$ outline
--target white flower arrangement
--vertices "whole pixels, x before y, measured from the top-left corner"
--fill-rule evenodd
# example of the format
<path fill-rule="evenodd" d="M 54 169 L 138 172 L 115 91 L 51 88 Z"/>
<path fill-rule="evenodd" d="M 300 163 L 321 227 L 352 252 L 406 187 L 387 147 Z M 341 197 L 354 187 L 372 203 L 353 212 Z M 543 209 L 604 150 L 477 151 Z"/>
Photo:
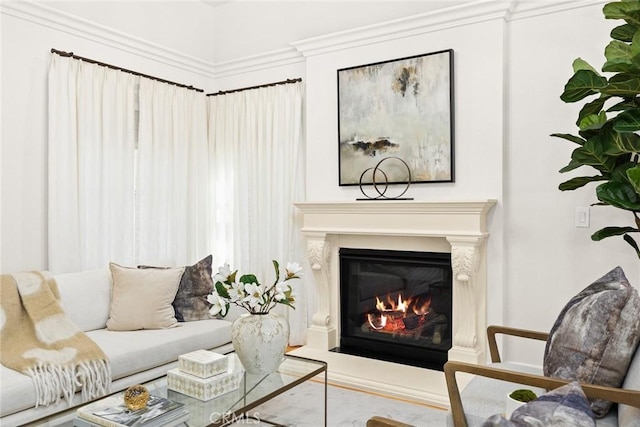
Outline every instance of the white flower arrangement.
<path fill-rule="evenodd" d="M 289 281 L 300 278 L 302 269 L 298 263 L 292 262 L 287 263 L 284 278 L 280 282 L 280 271 L 279 262 L 272 260 L 276 275 L 276 279 L 272 286 L 268 287 L 258 282 L 256 276 L 252 274 L 243 275 L 236 281 L 237 270 L 232 273 L 228 263 L 218 268 L 218 272 L 214 277 L 214 291 L 206 297 L 211 306 L 209 311 L 212 316 L 222 315 L 222 317 L 226 316 L 229 310 L 230 304 L 234 304 L 243 308 L 252 314 L 263 314 L 267 313 L 278 304 L 283 304 L 293 308 L 294 299 Z"/>

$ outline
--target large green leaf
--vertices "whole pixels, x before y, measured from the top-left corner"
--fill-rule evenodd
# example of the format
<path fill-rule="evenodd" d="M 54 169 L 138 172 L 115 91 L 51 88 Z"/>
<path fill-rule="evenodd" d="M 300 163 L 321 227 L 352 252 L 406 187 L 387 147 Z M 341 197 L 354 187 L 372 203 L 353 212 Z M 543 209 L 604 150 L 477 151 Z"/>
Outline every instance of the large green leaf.
<path fill-rule="evenodd" d="M 598 129 L 599 130 L 586 129 L 588 130 L 579 130 L 578 133 L 583 139 L 588 140 L 592 138 L 600 136 L 602 134 L 602 130 Z"/>
<path fill-rule="evenodd" d="M 607 79 L 590 70 L 581 69 L 576 72 L 569 80 L 565 86 L 563 94 L 560 97 L 563 101 L 569 103 L 581 100 L 590 95 L 594 94 L 607 87 Z"/>
<path fill-rule="evenodd" d="M 628 132 L 620 133 L 614 130 L 612 130 L 603 135 L 603 138 L 607 138 L 611 143 L 606 145 L 605 153 L 606 155 L 619 156 L 626 153 L 632 153 L 640 151 L 640 136 L 634 133 Z"/>
<path fill-rule="evenodd" d="M 628 170 L 636 166 L 637 165 L 633 162 L 628 161 L 628 156 L 619 156 L 618 159 L 623 159 L 624 161 L 618 163 L 613 172 L 608 175 L 610 180 L 613 181 L 623 183 L 627 183 L 631 184 L 628 178 L 627 173 Z"/>
<path fill-rule="evenodd" d="M 640 25 L 640 18 L 638 12 L 640 9 L 640 3 L 634 1 L 630 2 L 614 2 L 606 4 L 603 8 L 603 12 L 606 19 L 622 19 L 631 24 L 636 25 Z"/>
<path fill-rule="evenodd" d="M 640 93 L 640 76 L 628 73 L 622 73 L 612 77 L 604 88 L 598 88 L 602 93 L 615 96 L 628 97 L 634 97 Z"/>
<path fill-rule="evenodd" d="M 595 68 L 588 63 L 588 62 L 581 58 L 577 58 L 573 61 L 572 66 L 574 74 L 575 73 L 580 70 L 589 70 L 598 75 L 600 75 L 599 74 Z"/>
<path fill-rule="evenodd" d="M 631 57 L 636 56 L 640 53 L 640 32 L 636 31 L 636 32 L 633 37 L 630 46 Z"/>
<path fill-rule="evenodd" d="M 585 104 L 580 111 L 576 125 L 580 126 L 581 121 L 586 117 L 592 115 L 596 114 L 596 115 L 600 113 L 605 103 L 611 96 L 604 95 L 592 101 Z"/>
<path fill-rule="evenodd" d="M 555 133 L 550 136 L 561 138 L 575 143 L 579 145 L 583 145 L 586 141 L 580 137 L 569 134 Z"/>
<path fill-rule="evenodd" d="M 626 23 L 617 27 L 616 27 L 610 32 L 611 38 L 626 42 L 631 42 L 634 35 L 638 29 L 638 26 Z"/>
<path fill-rule="evenodd" d="M 619 114 L 613 121 L 613 129 L 617 132 L 634 132 L 640 129 L 640 108 L 635 108 L 633 109 L 627 110 Z"/>
<path fill-rule="evenodd" d="M 612 40 L 605 49 L 605 56 L 607 60 L 601 69 L 606 72 L 628 72 L 632 71 L 634 67 L 632 63 L 632 49 L 630 45 L 624 42 L 616 40 Z"/>
<path fill-rule="evenodd" d="M 630 183 L 633 187 L 635 189 L 636 193 L 640 195 L 640 165 L 636 165 L 635 167 L 627 169 L 626 174 L 628 179 Z"/>
<path fill-rule="evenodd" d="M 582 187 L 588 183 L 593 182 L 607 180 L 607 178 L 601 175 L 595 175 L 597 176 L 583 177 L 576 177 L 564 182 L 559 185 L 559 189 L 562 191 L 570 191 Z"/>
<path fill-rule="evenodd" d="M 615 166 L 615 158 L 604 154 L 604 150 L 603 145 L 599 137 L 595 137 L 588 140 L 583 146 L 578 148 L 573 151 L 571 158 L 576 161 L 584 165 L 592 166 L 601 171 L 612 172 Z"/>
<path fill-rule="evenodd" d="M 598 200 L 618 208 L 636 212 L 640 212 L 640 198 L 631 184 L 613 181 L 609 181 L 600 185 L 596 188 L 596 193 Z"/>
<path fill-rule="evenodd" d="M 599 241 L 605 238 L 615 236 L 623 235 L 630 232 L 638 232 L 638 230 L 634 228 L 630 227 L 606 227 L 600 230 L 599 230 L 592 235 L 591 239 L 595 241 Z"/>
<path fill-rule="evenodd" d="M 580 121 L 579 126 L 580 130 L 584 130 L 601 129 L 607 121 L 607 117 L 606 112 L 602 111 L 598 114 L 592 114 L 585 117 Z"/>
<path fill-rule="evenodd" d="M 583 166 L 582 164 L 572 159 L 571 160 L 568 165 L 567 165 L 559 170 L 560 173 L 563 173 L 571 171 L 576 169 L 579 167 Z"/>

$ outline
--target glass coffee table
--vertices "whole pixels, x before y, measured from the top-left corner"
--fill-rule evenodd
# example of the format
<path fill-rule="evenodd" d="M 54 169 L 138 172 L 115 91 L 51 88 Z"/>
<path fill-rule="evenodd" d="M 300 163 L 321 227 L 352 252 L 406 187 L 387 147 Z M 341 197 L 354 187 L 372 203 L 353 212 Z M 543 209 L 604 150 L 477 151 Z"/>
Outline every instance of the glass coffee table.
<path fill-rule="evenodd" d="M 327 366 L 326 362 L 285 354 L 282 363 L 276 372 L 266 375 L 244 374 L 238 389 L 207 401 L 202 401 L 172 390 L 167 389 L 166 377 L 145 384 L 151 393 L 184 403 L 189 412 L 188 426 L 193 427 L 223 427 L 245 418 L 253 418 L 261 422 L 277 426 L 283 425 L 268 420 L 268 415 L 264 419 L 261 414 L 251 414 L 252 410 L 262 404 L 291 389 L 324 373 L 322 377 L 324 399 L 317 403 L 323 405 L 322 411 L 324 426 L 327 427 Z M 232 353 L 229 357 L 238 357 Z M 312 420 L 319 424 L 321 420 Z M 234 362 L 240 365 L 239 359 Z"/>

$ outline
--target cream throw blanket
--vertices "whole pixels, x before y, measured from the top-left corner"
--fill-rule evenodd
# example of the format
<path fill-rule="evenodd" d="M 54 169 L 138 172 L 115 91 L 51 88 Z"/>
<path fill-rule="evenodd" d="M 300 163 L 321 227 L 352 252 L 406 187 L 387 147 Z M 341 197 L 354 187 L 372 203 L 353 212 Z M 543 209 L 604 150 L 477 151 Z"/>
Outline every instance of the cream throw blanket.
<path fill-rule="evenodd" d="M 30 272 L 1 276 L 0 291 L 0 337 L 1 343 L 0 360 L 3 365 L 32 377 L 34 381 L 36 394 L 36 406 L 59 402 L 62 395 L 70 404 L 77 387 L 82 387 L 82 397 L 84 401 L 104 395 L 109 391 L 111 380 L 111 373 L 109 361 L 101 348 L 78 328 L 67 316 L 59 303 L 60 296 L 53 276 L 47 272 Z"/>

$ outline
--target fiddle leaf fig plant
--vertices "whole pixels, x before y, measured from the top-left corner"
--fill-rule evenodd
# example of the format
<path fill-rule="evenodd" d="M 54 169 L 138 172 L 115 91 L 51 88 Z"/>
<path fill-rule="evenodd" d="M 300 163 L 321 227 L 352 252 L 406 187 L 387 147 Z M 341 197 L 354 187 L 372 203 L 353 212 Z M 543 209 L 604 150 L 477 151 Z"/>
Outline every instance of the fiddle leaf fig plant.
<path fill-rule="evenodd" d="M 560 184 L 559 189 L 563 191 L 575 190 L 591 183 L 596 183 L 596 195 L 598 202 L 593 205 L 607 205 L 629 212 L 630 225 L 605 227 L 595 232 L 591 237 L 595 242 L 613 236 L 622 236 L 640 259 L 640 250 L 634 235 L 640 232 L 640 22 L 640 0 L 622 0 L 606 4 L 603 8 L 605 19 L 623 19 L 624 23 L 611 30 L 611 40 L 604 52 L 606 60 L 601 73 L 579 57 L 573 63 L 573 75 L 568 81 L 560 98 L 566 103 L 585 102 L 580 111 L 576 123 L 578 129 L 577 134 L 555 133 L 551 136 L 561 138 L 577 145 L 571 156 L 571 161 L 559 171 L 564 173 L 586 166 L 595 171 L 593 175 L 574 177 Z"/>

